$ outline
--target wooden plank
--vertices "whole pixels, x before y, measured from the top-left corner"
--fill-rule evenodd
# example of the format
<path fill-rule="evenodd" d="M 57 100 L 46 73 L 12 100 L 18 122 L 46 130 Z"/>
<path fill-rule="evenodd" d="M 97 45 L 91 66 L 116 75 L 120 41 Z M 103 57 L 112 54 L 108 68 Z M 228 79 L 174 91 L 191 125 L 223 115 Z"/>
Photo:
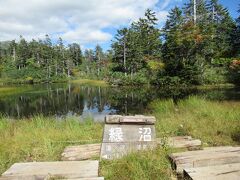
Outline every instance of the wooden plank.
<path fill-rule="evenodd" d="M 65 179 L 68 180 L 104 180 L 104 177 L 91 177 L 89 178 L 79 178 L 69 179 Z"/>
<path fill-rule="evenodd" d="M 141 115 L 129 116 L 113 115 L 107 115 L 105 118 L 105 123 L 108 124 L 119 124 L 123 123 L 132 124 L 155 124 L 156 120 L 157 119 L 153 116 L 145 116 Z"/>
<path fill-rule="evenodd" d="M 173 159 L 182 158 L 190 156 L 193 156 L 205 153 L 205 154 L 212 153 L 217 153 L 228 152 L 235 151 L 240 149 L 240 147 L 225 146 L 222 146 L 218 147 L 209 147 L 205 148 L 202 150 L 192 151 L 188 151 L 176 153 L 171 154 L 170 157 Z"/>
<path fill-rule="evenodd" d="M 127 123 L 142 124 L 155 124 L 156 120 L 157 119 L 153 116 L 148 116 L 137 115 L 133 116 L 124 116 L 121 118 L 120 119 L 120 123 Z"/>
<path fill-rule="evenodd" d="M 214 155 L 197 157 L 190 159 L 178 162 L 176 162 L 176 167 L 177 167 L 176 171 L 179 173 L 182 173 L 182 170 L 185 168 L 201 167 L 208 166 L 222 165 L 224 164 L 239 163 L 240 161 L 240 155 L 238 154 L 217 154 L 219 155 Z"/>
<path fill-rule="evenodd" d="M 51 176 L 53 177 L 49 176 L 43 177 L 42 178 L 38 176 L 39 177 L 35 176 L 31 176 L 17 177 L 12 176 L 10 177 L 0 177 L 0 180 L 44 180 L 59 179 L 57 180 L 63 179 L 63 177 L 57 177 Z M 65 177 L 64 180 L 104 180 L 104 177 L 90 177 L 86 178 L 68 178 L 66 179 Z"/>
<path fill-rule="evenodd" d="M 223 180 L 227 179 L 232 180 L 239 180 L 240 178 L 240 163 L 236 163 L 232 164 L 220 165 L 216 166 L 206 167 L 190 168 L 184 169 L 184 179 L 203 180 L 201 179 L 214 180 Z"/>
<path fill-rule="evenodd" d="M 156 140 L 158 144 L 162 145 L 166 145 L 174 148 L 186 148 L 190 150 L 196 150 L 200 149 L 202 144 L 201 142 L 202 141 L 198 139 L 194 139 L 190 136 L 178 136 L 174 137 L 170 137 L 166 139 L 161 138 L 157 138 Z"/>
<path fill-rule="evenodd" d="M 230 147 L 222 148 L 224 147 L 220 147 L 218 148 L 208 148 L 205 150 L 196 151 L 192 151 L 180 153 L 175 153 L 171 155 L 170 156 L 170 157 L 172 161 L 173 168 L 178 172 L 176 173 L 182 173 L 182 170 L 185 168 L 199 167 L 208 166 L 219 165 L 231 163 L 236 163 L 240 162 L 240 147 Z"/>
<path fill-rule="evenodd" d="M 119 115 L 106 115 L 105 118 L 105 123 L 110 124 L 119 124 L 120 122 L 120 118 L 123 116 Z"/>
<path fill-rule="evenodd" d="M 50 177 L 67 178 L 83 178 L 94 177 L 98 177 L 98 172 L 99 162 L 97 161 L 59 161 L 55 162 L 36 162 L 20 163 L 16 163 L 9 168 L 6 172 L 2 174 L 3 178 L 11 178 L 18 177 L 19 179 L 36 178 L 43 179 L 50 176 Z"/>
<path fill-rule="evenodd" d="M 75 146 L 69 146 L 64 149 L 64 151 L 61 156 L 63 161 L 74 161 L 85 160 L 93 158 L 99 157 L 101 146 L 100 142 L 99 144 L 87 144 Z"/>

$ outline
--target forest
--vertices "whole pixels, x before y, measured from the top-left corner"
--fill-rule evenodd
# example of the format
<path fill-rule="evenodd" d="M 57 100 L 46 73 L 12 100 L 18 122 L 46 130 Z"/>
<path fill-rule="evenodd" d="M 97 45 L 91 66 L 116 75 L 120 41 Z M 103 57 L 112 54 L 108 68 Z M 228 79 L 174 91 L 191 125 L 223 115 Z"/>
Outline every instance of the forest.
<path fill-rule="evenodd" d="M 170 10 L 166 23 L 162 28 L 159 27 L 158 20 L 154 11 L 147 9 L 143 17 L 134 22 L 129 26 L 118 30 L 113 40 L 109 50 L 104 51 L 100 45 L 96 45 L 95 49 L 87 49 L 83 52 L 80 45 L 76 43 L 66 44 L 63 39 L 53 40 L 47 35 L 42 39 L 27 41 L 22 35 L 18 40 L 6 41 L 0 43 L 0 82 L 5 83 L 23 83 L 56 82 L 67 81 L 71 79 L 83 78 L 104 80 L 115 85 L 136 85 L 149 84 L 159 86 L 182 86 L 193 85 L 233 83 L 239 86 L 240 82 L 240 15 L 234 20 L 230 15 L 228 9 L 223 6 L 216 0 L 198 0 L 196 11 L 194 11 L 192 0 L 181 8 L 177 7 Z M 240 7 L 238 13 L 240 14 Z"/>

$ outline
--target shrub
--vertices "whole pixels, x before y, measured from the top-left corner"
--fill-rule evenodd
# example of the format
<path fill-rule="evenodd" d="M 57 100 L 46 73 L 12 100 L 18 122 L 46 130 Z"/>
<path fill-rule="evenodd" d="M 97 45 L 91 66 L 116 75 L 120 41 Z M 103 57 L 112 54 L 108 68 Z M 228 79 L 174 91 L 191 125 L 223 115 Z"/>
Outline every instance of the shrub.
<path fill-rule="evenodd" d="M 124 73 L 120 72 L 113 72 L 108 80 L 109 83 L 115 85 L 140 85 L 149 83 L 149 81 L 147 77 L 146 72 L 147 71 L 143 70 L 138 72 L 131 75 L 129 74 L 125 75 Z"/>
<path fill-rule="evenodd" d="M 226 68 L 224 67 L 216 67 L 208 66 L 204 72 L 203 75 L 203 80 L 204 84 L 222 84 L 227 82 L 227 74 L 228 72 Z"/>
<path fill-rule="evenodd" d="M 230 81 L 236 84 L 236 85 L 240 85 L 240 61 L 239 59 L 237 60 L 233 60 L 230 65 L 229 68 L 229 77 Z"/>

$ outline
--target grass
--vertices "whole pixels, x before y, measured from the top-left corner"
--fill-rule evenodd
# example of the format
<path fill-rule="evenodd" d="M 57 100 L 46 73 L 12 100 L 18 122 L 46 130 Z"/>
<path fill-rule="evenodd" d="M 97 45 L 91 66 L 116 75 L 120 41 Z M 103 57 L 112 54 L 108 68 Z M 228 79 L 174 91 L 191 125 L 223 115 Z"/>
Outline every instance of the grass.
<path fill-rule="evenodd" d="M 102 161 L 101 164 L 101 175 L 105 177 L 105 179 L 114 180 L 120 180 L 118 179 L 125 180 L 153 180 L 151 179 L 158 180 L 165 180 L 170 179 L 172 173 L 171 170 L 170 164 L 168 160 L 167 155 L 171 152 L 169 149 L 161 148 L 160 147 L 156 149 L 151 151 L 146 151 L 135 153 L 133 153 L 120 159 L 111 161 Z"/>
<path fill-rule="evenodd" d="M 107 86 L 107 83 L 105 81 L 99 80 L 84 79 L 77 79 L 75 80 L 71 80 L 70 82 L 72 83 L 84 85 L 101 86 Z"/>
<path fill-rule="evenodd" d="M 191 135 L 193 137 L 201 139 L 203 143 L 203 145 L 208 146 L 231 145 L 240 145 L 240 103 L 232 102 L 219 102 L 206 100 L 195 96 L 193 96 L 181 101 L 175 106 L 172 100 L 158 101 L 152 102 L 151 107 L 153 110 L 153 115 L 156 115 L 157 121 L 156 128 L 159 136 Z"/>
<path fill-rule="evenodd" d="M 53 78 L 49 80 L 47 79 L 32 79 L 31 77 L 29 78 L 33 80 L 31 82 L 29 79 L 25 78 L 20 78 L 16 79 L 10 78 L 0 78 L 0 85 L 11 85 L 18 84 L 16 85 L 25 84 L 32 84 L 49 83 L 65 83 L 69 80 L 66 78 L 61 78 L 57 79 L 55 77 L 55 79 Z"/>
<path fill-rule="evenodd" d="M 87 143 L 100 142 L 102 134 L 102 124 L 97 123 L 93 123 L 91 120 L 87 120 L 83 123 L 82 123 L 75 119 L 70 119 L 63 121 L 57 121 L 53 118 L 36 117 L 28 120 L 11 120 L 4 118 L 0 118 L 0 174 L 2 173 L 14 163 L 16 162 L 37 161 L 48 161 L 59 160 L 62 152 L 65 146 L 70 145 L 74 143 L 83 144 Z"/>
<path fill-rule="evenodd" d="M 39 116 L 31 119 L 15 120 L 11 120 L 5 117 L 0 118 L 0 174 L 16 162 L 37 161 L 48 161 L 59 160 L 63 150 L 67 145 L 100 142 L 102 137 L 103 124 L 95 123 L 89 119 L 84 122 L 80 122 L 74 118 L 60 121 L 53 118 L 48 118 Z M 177 105 L 171 100 L 157 100 L 151 104 L 152 114 L 156 116 L 157 120 L 156 125 L 156 132 L 158 137 L 163 137 L 179 135 L 190 135 L 196 138 L 200 138 L 205 146 L 226 145 L 240 145 L 240 102 L 219 102 L 206 100 L 195 96 L 193 96 L 181 101 Z M 130 154 L 121 159 L 110 161 L 100 161 L 100 175 L 105 177 L 105 179 L 137 180 L 139 179 L 144 180 L 153 179 L 160 180 L 171 179 L 172 174 L 167 155 L 175 150 L 166 147 L 160 147 L 154 150 Z"/>
<path fill-rule="evenodd" d="M 0 86 L 0 97 L 12 95 L 25 92 L 26 91 L 31 90 L 32 88 L 31 86 L 17 87 L 6 87 Z"/>

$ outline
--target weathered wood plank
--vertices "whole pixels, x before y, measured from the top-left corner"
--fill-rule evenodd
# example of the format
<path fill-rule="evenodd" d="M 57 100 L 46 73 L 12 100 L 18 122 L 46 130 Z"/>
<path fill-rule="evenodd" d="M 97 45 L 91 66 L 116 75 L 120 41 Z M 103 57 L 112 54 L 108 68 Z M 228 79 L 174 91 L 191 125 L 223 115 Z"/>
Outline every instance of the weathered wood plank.
<path fill-rule="evenodd" d="M 74 161 L 85 160 L 97 157 L 99 157 L 101 146 L 100 142 L 99 144 L 89 144 L 74 146 L 69 146 L 64 149 L 64 151 L 61 156 L 63 157 L 61 158 L 64 162 L 65 160 L 70 161 Z"/>
<path fill-rule="evenodd" d="M 58 161 L 56 162 L 38 162 L 20 163 L 16 163 L 9 168 L 6 172 L 2 174 L 3 178 L 13 178 L 17 177 L 19 179 L 35 178 L 36 179 L 43 179 L 50 176 L 50 177 L 67 178 L 83 178 L 94 177 L 98 177 L 98 172 L 99 162 L 97 161 Z"/>
<path fill-rule="evenodd" d="M 119 124 L 120 122 L 120 118 L 123 116 L 119 115 L 106 115 L 105 118 L 105 123 L 114 124 Z"/>
<path fill-rule="evenodd" d="M 143 124 L 155 124 L 156 120 L 157 119 L 153 116 L 145 116 L 141 115 L 129 116 L 113 115 L 107 115 L 105 118 L 105 123 L 108 124 L 117 124 L 126 123 Z"/>
<path fill-rule="evenodd" d="M 198 139 L 194 139 L 190 136 L 177 136 L 175 137 L 170 137 L 166 139 L 158 138 L 156 139 L 157 143 L 161 145 L 165 145 L 175 148 L 186 148 L 190 150 L 196 150 L 200 149 L 202 144 L 201 142 L 202 141 Z"/>
<path fill-rule="evenodd" d="M 233 163 L 235 164 L 230 164 L 214 166 L 206 167 L 190 168 L 184 169 L 184 178 L 187 179 L 200 180 L 204 179 L 211 180 L 227 180 L 225 179 L 234 180 L 239 180 L 240 178 L 240 163 Z"/>
<path fill-rule="evenodd" d="M 194 151 L 193 151 L 178 153 L 171 154 L 170 157 L 172 161 L 173 167 L 178 173 L 182 173 L 182 170 L 185 168 L 200 167 L 207 166 L 220 165 L 232 163 L 239 163 L 240 161 L 240 147 L 228 147 L 224 148 L 222 147 L 216 148 L 207 148 L 206 150 Z"/>
<path fill-rule="evenodd" d="M 120 123 L 127 123 L 142 124 L 155 124 L 156 120 L 157 119 L 153 116 L 148 116 L 137 115 L 133 116 L 124 116 L 121 118 L 120 119 Z"/>
<path fill-rule="evenodd" d="M 176 153 L 171 154 L 170 157 L 173 159 L 184 158 L 190 156 L 200 155 L 204 153 L 206 154 L 213 153 L 213 154 L 217 153 L 228 152 L 235 151 L 240 149 L 240 147 L 225 146 L 221 146 L 219 147 L 209 147 L 205 148 L 202 150 L 192 151 L 188 151 Z"/>
<path fill-rule="evenodd" d="M 104 180 L 104 177 L 91 177 L 89 178 L 79 178 L 69 179 L 65 179 L 68 180 Z"/>
<path fill-rule="evenodd" d="M 36 176 L 24 176 L 22 177 L 12 176 L 10 177 L 0 177 L 0 180 L 49 180 L 56 179 L 61 180 L 59 179 L 66 180 L 104 180 L 104 177 L 96 177 L 80 178 L 67 178 L 67 179 L 63 177 L 51 176 L 46 176 L 42 177 Z"/>

